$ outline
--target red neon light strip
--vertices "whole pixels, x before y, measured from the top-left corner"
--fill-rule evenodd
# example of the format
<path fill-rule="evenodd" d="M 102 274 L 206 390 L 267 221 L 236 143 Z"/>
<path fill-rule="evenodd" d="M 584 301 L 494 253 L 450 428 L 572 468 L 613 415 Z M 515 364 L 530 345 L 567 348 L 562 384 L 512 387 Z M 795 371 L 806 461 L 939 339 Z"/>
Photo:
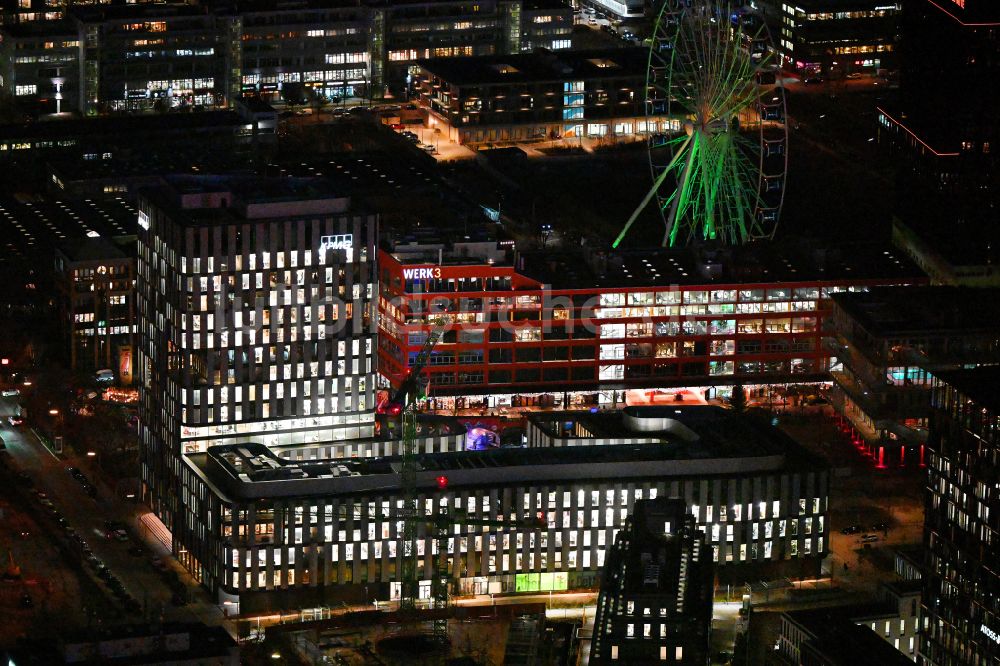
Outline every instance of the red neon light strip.
<path fill-rule="evenodd" d="M 927 0 L 927 2 L 950 17 L 962 26 L 972 27 L 983 26 L 996 26 L 1000 25 L 1000 22 L 991 22 L 969 23 L 963 21 L 933 0 Z"/>
<path fill-rule="evenodd" d="M 935 156 L 942 157 L 959 156 L 960 152 L 939 152 L 933 148 L 898 120 L 894 118 L 883 109 L 879 107 L 876 107 L 878 111 L 891 121 L 900 127 L 922 145 L 934 154 Z"/>

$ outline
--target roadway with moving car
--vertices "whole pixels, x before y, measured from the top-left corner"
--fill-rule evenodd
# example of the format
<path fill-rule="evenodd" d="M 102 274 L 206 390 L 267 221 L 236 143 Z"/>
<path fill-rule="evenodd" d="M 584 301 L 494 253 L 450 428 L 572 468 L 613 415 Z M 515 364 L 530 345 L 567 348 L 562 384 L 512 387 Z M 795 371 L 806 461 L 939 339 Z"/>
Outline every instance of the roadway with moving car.
<path fill-rule="evenodd" d="M 190 579 L 170 557 L 167 547 L 155 539 L 138 519 L 140 505 L 122 503 L 93 473 L 87 474 L 80 469 L 85 463 L 66 455 L 57 456 L 42 444 L 27 424 L 15 428 L 8 425 L 6 417 L 16 410 L 16 402 L 11 398 L 0 398 L 0 415 L 4 424 L 0 431 L 11 466 L 19 470 L 24 484 L 31 484 L 33 491 L 27 494 L 41 507 L 41 520 L 73 549 L 83 561 L 85 572 L 100 581 L 98 585 L 134 617 L 144 612 L 149 619 L 186 622 L 199 621 L 209 624 L 222 624 L 223 617 L 221 609 L 208 601 L 206 592 L 195 592 Z M 196 596 L 198 602 L 181 606 L 176 583 L 168 584 L 173 578 L 185 583 L 184 597 Z M 96 489 L 96 498 L 89 495 L 85 483 Z M 166 575 L 161 571 L 165 565 L 176 574 Z M 129 596 L 139 604 L 128 602 Z"/>

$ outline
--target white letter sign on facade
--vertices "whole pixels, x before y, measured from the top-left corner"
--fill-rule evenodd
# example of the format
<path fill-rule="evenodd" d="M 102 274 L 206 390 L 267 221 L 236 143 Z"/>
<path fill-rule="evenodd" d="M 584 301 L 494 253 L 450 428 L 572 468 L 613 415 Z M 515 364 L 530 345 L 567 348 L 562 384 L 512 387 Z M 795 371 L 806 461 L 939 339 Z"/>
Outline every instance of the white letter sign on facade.
<path fill-rule="evenodd" d="M 340 235 L 322 236 L 319 249 L 322 253 L 328 250 L 349 250 L 353 249 L 353 234 L 344 234 Z"/>
<path fill-rule="evenodd" d="M 440 279 L 441 275 L 441 268 L 407 268 L 403 270 L 403 277 L 408 280 L 413 279 Z"/>

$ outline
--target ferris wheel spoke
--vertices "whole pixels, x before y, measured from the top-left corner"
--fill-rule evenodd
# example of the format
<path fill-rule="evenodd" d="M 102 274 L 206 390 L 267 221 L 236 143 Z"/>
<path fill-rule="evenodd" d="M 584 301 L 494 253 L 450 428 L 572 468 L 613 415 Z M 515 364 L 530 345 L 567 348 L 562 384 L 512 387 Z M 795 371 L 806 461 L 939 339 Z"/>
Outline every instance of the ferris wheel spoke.
<path fill-rule="evenodd" d="M 683 213 L 691 205 L 689 200 L 692 183 L 692 172 L 699 146 L 698 134 L 694 134 L 690 143 L 687 156 L 678 178 L 678 195 L 674 198 L 667 216 L 667 226 L 665 234 L 665 243 L 669 236 L 670 246 L 674 244 L 677 233 L 681 225 Z"/>
<path fill-rule="evenodd" d="M 655 25 L 647 75 L 647 115 L 665 112 L 671 123 L 684 122 L 684 132 L 670 131 L 664 136 L 654 135 L 649 142 L 649 161 L 655 184 L 614 243 L 616 247 L 641 210 L 655 197 L 664 222 L 663 244 L 674 245 L 702 238 L 735 244 L 772 235 L 785 190 L 773 187 L 772 178 L 783 178 L 785 170 L 764 176 L 772 151 L 764 145 L 776 141 L 788 142 L 783 111 L 784 91 L 779 80 L 773 87 L 761 83 L 761 73 L 772 68 L 776 57 L 765 22 L 757 15 L 738 9 L 738 15 L 730 13 L 734 6 L 730 0 L 665 0 Z M 774 211 L 762 217 L 762 210 Z"/>
<path fill-rule="evenodd" d="M 642 201 L 632 214 L 621 232 L 614 242 L 612 247 L 616 248 L 621 242 L 639 215 L 656 195 L 659 191 L 663 183 L 671 172 L 675 165 L 682 157 L 686 153 L 687 146 L 691 139 L 691 136 L 684 136 L 682 141 L 678 147 L 672 160 L 662 171 Z M 669 145 L 674 142 L 668 142 L 664 145 Z"/>

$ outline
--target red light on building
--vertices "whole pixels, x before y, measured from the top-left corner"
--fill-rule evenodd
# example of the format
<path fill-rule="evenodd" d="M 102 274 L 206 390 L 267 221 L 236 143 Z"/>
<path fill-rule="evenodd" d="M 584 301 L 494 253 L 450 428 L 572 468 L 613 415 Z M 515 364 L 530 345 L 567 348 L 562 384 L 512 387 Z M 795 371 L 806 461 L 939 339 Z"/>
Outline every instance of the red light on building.
<path fill-rule="evenodd" d="M 448 477 L 443 475 L 436 477 L 436 482 L 438 489 L 443 490 L 447 488 L 448 484 Z"/>

